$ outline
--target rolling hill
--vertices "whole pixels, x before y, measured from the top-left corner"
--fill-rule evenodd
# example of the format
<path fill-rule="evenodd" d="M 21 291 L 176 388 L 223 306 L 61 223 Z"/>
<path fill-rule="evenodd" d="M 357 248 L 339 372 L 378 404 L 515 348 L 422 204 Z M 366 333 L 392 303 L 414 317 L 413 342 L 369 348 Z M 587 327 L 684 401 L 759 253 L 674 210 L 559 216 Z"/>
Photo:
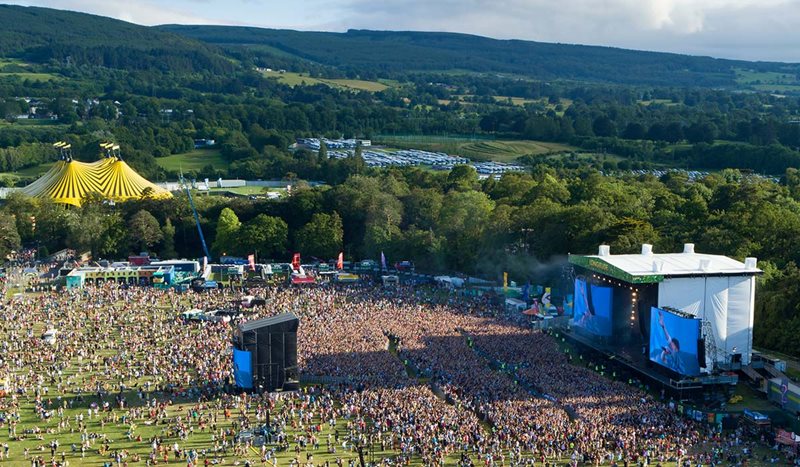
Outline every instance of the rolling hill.
<path fill-rule="evenodd" d="M 464 34 L 429 32 L 405 32 L 350 30 L 345 33 L 307 32 L 246 27 L 164 25 L 157 28 L 216 45 L 258 48 L 262 51 L 274 50 L 276 55 L 290 56 L 341 69 L 380 74 L 413 71 L 450 71 L 457 70 L 486 73 L 504 73 L 546 80 L 561 79 L 633 84 L 721 87 L 736 87 L 738 70 L 796 74 L 800 71 L 800 65 L 768 62 L 751 62 L 674 54 L 636 51 L 606 47 L 560 44 L 515 40 L 499 40 Z"/>
<path fill-rule="evenodd" d="M 0 5 L 0 57 L 11 57 L 34 63 L 54 63 L 64 66 L 78 66 L 89 65 L 127 69 L 173 71 L 194 71 L 207 70 L 219 73 L 229 72 L 236 66 L 215 47 L 176 34 L 100 16 L 54 9 L 11 5 Z"/>
<path fill-rule="evenodd" d="M 495 39 L 458 33 L 351 30 L 344 33 L 308 32 L 247 27 L 171 25 L 147 27 L 95 15 L 46 8 L 0 5 L 0 58 L 11 58 L 34 64 L 49 64 L 54 68 L 74 66 L 95 66 L 132 70 L 156 70 L 166 72 L 203 72 L 223 76 L 237 69 L 251 57 L 265 57 L 278 68 L 300 61 L 317 67 L 338 70 L 338 76 L 364 76 L 389 78 L 407 73 L 426 72 L 498 74 L 542 80 L 566 80 L 639 85 L 734 88 L 767 91 L 769 86 L 800 87 L 800 64 L 730 60 L 604 47 Z"/>

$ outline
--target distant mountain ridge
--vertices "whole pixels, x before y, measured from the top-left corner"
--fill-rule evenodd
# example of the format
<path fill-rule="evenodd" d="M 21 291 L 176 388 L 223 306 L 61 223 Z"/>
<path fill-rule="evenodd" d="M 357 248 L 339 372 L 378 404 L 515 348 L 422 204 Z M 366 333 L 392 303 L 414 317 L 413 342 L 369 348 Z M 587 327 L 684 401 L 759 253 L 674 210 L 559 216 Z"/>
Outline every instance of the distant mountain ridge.
<path fill-rule="evenodd" d="M 152 69 L 166 71 L 195 71 L 210 70 L 220 72 L 230 71 L 234 66 L 216 47 L 175 34 L 110 18 L 82 13 L 47 8 L 0 5 L 0 57 L 14 57 L 37 63 L 55 62 L 72 65 L 89 65 L 131 69 Z"/>
<path fill-rule="evenodd" d="M 299 60 L 337 69 L 349 75 L 376 76 L 417 72 L 462 72 L 494 73 L 543 80 L 570 80 L 634 85 L 737 88 L 737 72 L 751 70 L 750 76 L 766 73 L 786 75 L 795 79 L 795 86 L 800 86 L 800 64 L 769 62 L 752 62 L 594 46 L 560 44 L 515 40 L 500 40 L 459 33 L 352 30 L 342 33 L 293 31 L 249 27 L 170 25 L 147 27 L 100 16 L 48 8 L 0 5 L 0 57 L 11 57 L 34 63 L 53 64 L 59 66 L 96 66 L 133 70 L 154 70 L 168 72 L 208 73 L 223 75 L 233 72 L 254 55 L 278 64 L 295 63 Z"/>
<path fill-rule="evenodd" d="M 217 45 L 248 47 L 258 45 L 268 46 L 303 59 L 338 68 L 381 72 L 461 70 L 515 74 L 546 80 L 562 79 L 599 81 L 624 84 L 672 85 L 687 86 L 735 86 L 737 68 L 797 74 L 800 70 L 800 65 L 770 62 L 752 62 L 656 52 L 646 52 L 607 47 L 561 44 L 514 40 L 502 40 L 457 33 L 350 30 L 345 33 L 313 32 L 267 29 L 248 27 L 163 25 L 159 29 Z"/>

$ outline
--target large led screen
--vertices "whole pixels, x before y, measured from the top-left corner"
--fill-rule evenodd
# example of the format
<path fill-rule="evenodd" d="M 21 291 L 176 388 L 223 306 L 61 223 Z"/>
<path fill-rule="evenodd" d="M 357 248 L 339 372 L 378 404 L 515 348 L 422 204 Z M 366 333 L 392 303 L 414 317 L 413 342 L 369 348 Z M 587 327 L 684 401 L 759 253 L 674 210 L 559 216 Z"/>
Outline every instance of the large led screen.
<path fill-rule="evenodd" d="M 652 307 L 650 319 L 650 360 L 682 375 L 691 376 L 697 376 L 700 372 L 698 357 L 698 343 L 700 335 L 700 320 L 692 317 L 684 317 L 663 309 Z"/>
<path fill-rule="evenodd" d="M 575 282 L 574 303 L 573 307 L 574 311 L 574 325 L 583 329 L 593 334 L 601 336 L 611 336 L 612 332 L 612 324 L 611 315 L 613 291 L 612 287 L 607 287 L 594 284 L 589 284 L 582 278 L 577 278 Z"/>

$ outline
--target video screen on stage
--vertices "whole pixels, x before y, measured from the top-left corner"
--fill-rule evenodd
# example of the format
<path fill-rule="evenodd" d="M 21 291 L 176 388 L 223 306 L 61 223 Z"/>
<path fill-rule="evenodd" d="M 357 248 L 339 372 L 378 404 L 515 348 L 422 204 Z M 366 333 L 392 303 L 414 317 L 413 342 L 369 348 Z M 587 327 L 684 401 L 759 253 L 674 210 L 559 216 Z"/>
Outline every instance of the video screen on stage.
<path fill-rule="evenodd" d="M 612 332 L 612 323 L 611 316 L 613 293 L 613 288 L 593 284 L 589 284 L 582 278 L 576 278 L 575 283 L 574 302 L 573 306 L 574 312 L 574 325 L 598 336 L 611 336 Z"/>
<path fill-rule="evenodd" d="M 652 306 L 650 320 L 650 360 L 682 375 L 691 376 L 697 376 L 700 372 L 698 357 L 698 341 L 700 337 L 701 320 L 695 318 L 680 316 L 672 312 L 657 308 Z"/>

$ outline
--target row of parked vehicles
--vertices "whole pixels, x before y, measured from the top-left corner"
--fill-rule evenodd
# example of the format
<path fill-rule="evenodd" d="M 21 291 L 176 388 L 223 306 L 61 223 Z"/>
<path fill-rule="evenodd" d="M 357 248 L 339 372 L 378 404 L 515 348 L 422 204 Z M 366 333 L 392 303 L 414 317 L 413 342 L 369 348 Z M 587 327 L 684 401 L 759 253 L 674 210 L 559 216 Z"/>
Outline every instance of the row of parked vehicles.
<path fill-rule="evenodd" d="M 253 307 L 266 305 L 267 301 L 263 298 L 248 295 L 241 298 L 240 302 L 229 308 L 223 308 L 208 310 L 204 310 L 197 308 L 180 313 L 180 318 L 185 322 L 195 321 L 198 322 L 208 322 L 217 323 L 222 322 L 226 323 L 242 315 L 245 310 Z"/>

